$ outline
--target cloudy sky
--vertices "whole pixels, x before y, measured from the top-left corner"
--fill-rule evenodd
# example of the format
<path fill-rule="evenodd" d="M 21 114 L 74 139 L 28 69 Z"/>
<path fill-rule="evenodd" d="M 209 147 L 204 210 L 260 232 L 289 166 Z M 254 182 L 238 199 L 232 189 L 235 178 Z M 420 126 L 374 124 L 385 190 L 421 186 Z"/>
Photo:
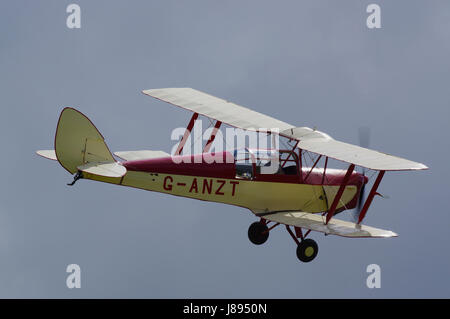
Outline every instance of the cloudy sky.
<path fill-rule="evenodd" d="M 124 298 L 333 298 L 450 297 L 448 183 L 450 76 L 450 4 L 446 1 L 375 1 L 380 5 L 382 29 L 368 29 L 366 7 L 373 1 L 196 1 L 75 1 L 81 8 L 81 30 L 66 27 L 68 1 L 21 1 L 0 1 L 0 144 L 2 148 L 0 190 L 0 297 Z M 248 210 L 82 180 L 73 187 L 66 186 L 72 177 L 57 163 L 37 157 L 34 150 L 52 148 L 58 115 L 64 106 L 76 107 L 94 121 L 113 151 L 144 149 L 171 151 L 173 144 L 169 137 L 174 128 L 186 125 L 191 114 L 145 96 L 140 90 L 165 87 L 192 87 L 251 108 L 298 126 L 314 126 L 340 140 L 357 144 L 358 126 L 371 127 L 371 147 L 429 165 L 430 171 L 387 174 L 379 190 L 391 198 L 375 200 L 364 223 L 395 231 L 401 236 L 391 239 L 350 239 L 311 233 L 320 246 L 319 256 L 308 265 L 297 261 L 294 243 L 283 228 L 275 229 L 266 245 L 256 247 L 247 240 L 247 227 L 256 219 Z M 81 289 L 66 288 L 66 266 L 75 263 L 81 266 Z M 375 263 L 381 266 L 381 289 L 366 288 L 366 266 Z"/>

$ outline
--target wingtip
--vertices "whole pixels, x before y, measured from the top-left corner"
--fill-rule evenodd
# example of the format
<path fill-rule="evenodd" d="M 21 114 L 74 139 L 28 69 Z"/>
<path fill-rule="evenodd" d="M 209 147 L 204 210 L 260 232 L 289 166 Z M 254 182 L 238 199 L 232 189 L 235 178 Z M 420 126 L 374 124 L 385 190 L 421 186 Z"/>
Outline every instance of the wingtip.
<path fill-rule="evenodd" d="M 428 170 L 429 168 L 429 167 L 421 163 L 417 163 L 416 167 L 412 170 Z"/>

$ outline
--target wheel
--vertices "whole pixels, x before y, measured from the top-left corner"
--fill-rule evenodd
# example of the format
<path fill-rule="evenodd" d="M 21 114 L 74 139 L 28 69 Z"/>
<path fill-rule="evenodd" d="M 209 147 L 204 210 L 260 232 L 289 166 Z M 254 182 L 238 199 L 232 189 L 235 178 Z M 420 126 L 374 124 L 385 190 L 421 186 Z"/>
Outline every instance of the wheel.
<path fill-rule="evenodd" d="M 317 255 L 318 251 L 318 246 L 316 242 L 314 240 L 310 239 L 305 239 L 298 245 L 297 250 L 297 256 L 300 261 L 305 262 L 309 262 L 313 260 Z"/>
<path fill-rule="evenodd" d="M 256 245 L 260 245 L 266 242 L 269 236 L 269 233 L 267 225 L 263 223 L 259 222 L 255 222 L 250 225 L 250 226 L 248 230 L 248 235 L 249 239 L 252 243 Z"/>

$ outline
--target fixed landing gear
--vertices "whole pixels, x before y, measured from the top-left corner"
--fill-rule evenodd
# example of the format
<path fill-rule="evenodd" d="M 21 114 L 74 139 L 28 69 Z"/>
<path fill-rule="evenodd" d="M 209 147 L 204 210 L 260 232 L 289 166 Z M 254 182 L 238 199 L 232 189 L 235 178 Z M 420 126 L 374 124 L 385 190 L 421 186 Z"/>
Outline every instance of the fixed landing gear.
<path fill-rule="evenodd" d="M 259 221 L 261 222 L 255 222 L 251 224 L 248 230 L 248 235 L 249 239 L 252 243 L 256 245 L 260 245 L 266 242 L 269 236 L 269 230 L 266 224 L 266 223 Z"/>
<path fill-rule="evenodd" d="M 297 251 L 296 251 L 298 259 L 303 262 L 309 262 L 313 260 L 317 256 L 318 250 L 318 245 L 314 240 L 310 239 L 306 239 L 306 236 L 310 233 L 309 229 L 304 235 L 300 227 L 294 227 L 295 231 L 295 236 L 290 227 L 290 226 L 286 225 L 286 229 L 296 243 L 297 245 Z M 299 237 L 301 241 L 298 240 Z"/>
<path fill-rule="evenodd" d="M 318 245 L 313 239 L 305 238 L 310 233 L 309 229 L 304 235 L 300 227 L 294 227 L 295 233 L 291 230 L 290 226 L 286 225 L 286 229 L 296 243 L 297 247 L 296 253 L 299 260 L 303 262 L 309 262 L 313 260 L 317 256 L 318 252 Z M 251 224 L 248 230 L 248 235 L 249 239 L 253 244 L 258 245 L 264 244 L 268 239 L 270 231 L 281 223 L 277 223 L 268 228 L 268 225 L 270 222 L 264 219 L 262 219 L 259 221 Z"/>
<path fill-rule="evenodd" d="M 303 262 L 309 262 L 313 260 L 317 255 L 318 251 L 318 246 L 316 242 L 314 240 L 310 239 L 304 239 L 298 244 L 296 253 L 299 260 Z"/>

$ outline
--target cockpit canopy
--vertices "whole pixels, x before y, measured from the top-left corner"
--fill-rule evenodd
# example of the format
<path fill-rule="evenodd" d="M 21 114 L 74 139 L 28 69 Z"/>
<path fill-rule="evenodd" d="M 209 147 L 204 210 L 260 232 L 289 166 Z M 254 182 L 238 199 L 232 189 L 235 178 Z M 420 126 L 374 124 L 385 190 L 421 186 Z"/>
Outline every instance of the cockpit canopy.
<path fill-rule="evenodd" d="M 236 169 L 236 178 L 253 179 L 257 175 L 299 175 L 298 162 L 298 158 L 297 154 L 291 151 L 287 150 L 263 149 L 250 149 L 246 148 L 244 149 L 240 149 L 234 150 L 233 154 L 235 159 Z"/>

